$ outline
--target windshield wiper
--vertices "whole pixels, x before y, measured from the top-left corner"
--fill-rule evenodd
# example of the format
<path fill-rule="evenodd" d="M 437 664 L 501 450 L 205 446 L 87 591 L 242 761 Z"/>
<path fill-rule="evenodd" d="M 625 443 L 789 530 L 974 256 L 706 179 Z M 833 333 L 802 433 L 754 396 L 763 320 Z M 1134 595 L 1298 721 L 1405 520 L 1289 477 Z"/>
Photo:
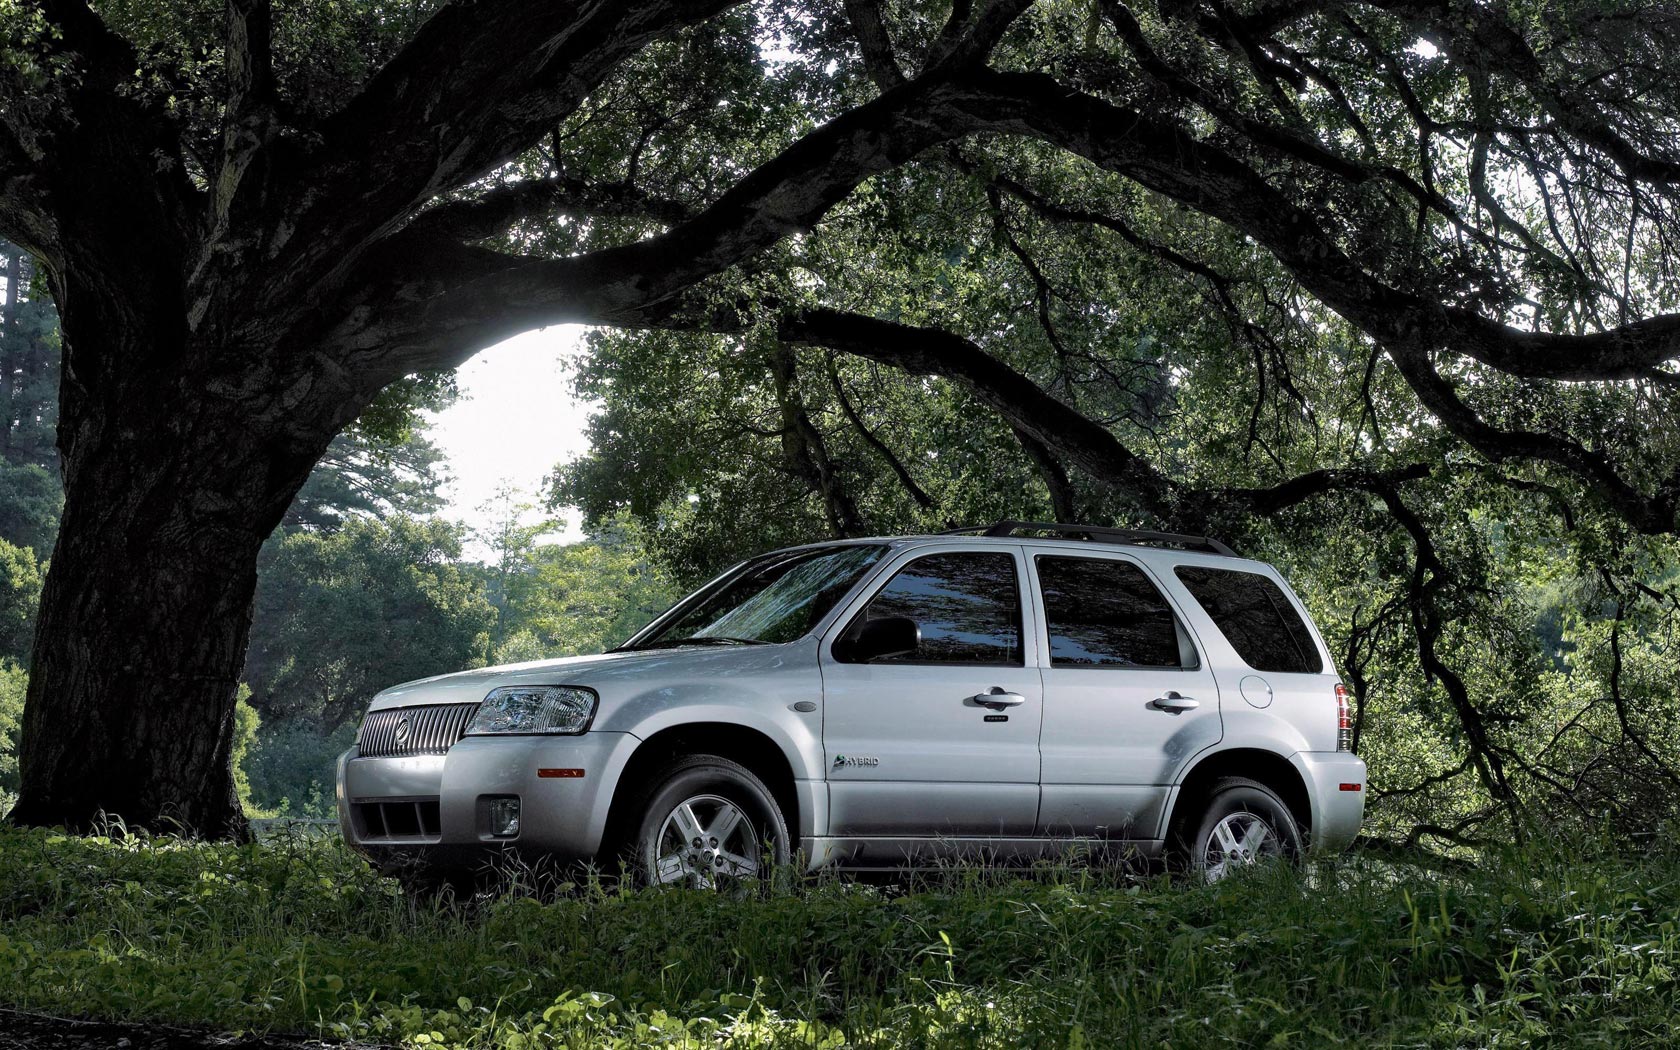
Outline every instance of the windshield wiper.
<path fill-rule="evenodd" d="M 635 647 L 642 650 L 651 649 L 669 648 L 687 645 L 752 645 L 771 644 L 762 640 L 727 636 L 689 636 L 680 638 L 658 640 Z"/>

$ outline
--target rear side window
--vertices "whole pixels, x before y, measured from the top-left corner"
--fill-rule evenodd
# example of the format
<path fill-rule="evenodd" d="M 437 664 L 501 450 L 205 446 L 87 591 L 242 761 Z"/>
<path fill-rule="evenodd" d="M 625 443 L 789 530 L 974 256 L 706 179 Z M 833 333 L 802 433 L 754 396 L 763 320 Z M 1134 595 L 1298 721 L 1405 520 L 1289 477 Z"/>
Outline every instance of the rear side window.
<path fill-rule="evenodd" d="M 882 660 L 878 663 L 930 663 L 1023 665 L 1021 606 L 1015 558 L 1007 553 L 963 552 L 931 555 L 914 560 L 898 572 L 867 605 L 857 620 L 899 616 L 916 621 L 922 641 L 914 654 Z"/>
<path fill-rule="evenodd" d="M 1168 602 L 1138 567 L 1125 561 L 1039 555 L 1035 560 L 1044 601 L 1052 667 L 1129 667 L 1180 668 L 1181 656 L 1175 616 Z"/>
<path fill-rule="evenodd" d="M 1322 660 L 1308 628 L 1281 589 L 1269 577 L 1253 572 L 1193 566 L 1179 566 L 1176 574 L 1243 660 L 1255 670 L 1280 673 L 1318 673 L 1324 670 Z"/>

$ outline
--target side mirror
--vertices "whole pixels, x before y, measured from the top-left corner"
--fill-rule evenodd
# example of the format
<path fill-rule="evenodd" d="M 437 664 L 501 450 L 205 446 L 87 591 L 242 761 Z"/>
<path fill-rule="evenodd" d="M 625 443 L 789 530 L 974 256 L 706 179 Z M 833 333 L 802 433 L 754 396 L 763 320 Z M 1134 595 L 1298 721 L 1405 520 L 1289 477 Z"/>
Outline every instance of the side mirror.
<path fill-rule="evenodd" d="M 894 616 L 864 621 L 860 627 L 850 632 L 841 650 L 841 658 L 847 662 L 866 663 L 881 659 L 914 654 L 918 648 L 922 639 L 917 622 L 905 617 Z"/>

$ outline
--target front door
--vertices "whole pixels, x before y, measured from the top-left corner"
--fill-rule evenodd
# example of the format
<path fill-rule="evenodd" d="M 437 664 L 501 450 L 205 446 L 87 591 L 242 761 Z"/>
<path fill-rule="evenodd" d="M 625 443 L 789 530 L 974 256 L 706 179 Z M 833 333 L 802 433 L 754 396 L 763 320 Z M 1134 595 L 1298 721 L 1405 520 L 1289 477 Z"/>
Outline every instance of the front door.
<path fill-rule="evenodd" d="M 1038 833 L 1120 839 L 1155 839 L 1170 788 L 1192 757 L 1222 738 L 1217 686 L 1184 622 L 1141 564 L 1119 553 L 1082 556 L 1028 548 L 1045 624 L 1043 647 L 1045 706 L 1041 744 L 1043 777 Z"/>
<path fill-rule="evenodd" d="M 1042 686 L 1032 653 L 1037 642 L 1027 627 L 1025 578 L 1019 550 L 992 545 L 984 549 L 948 549 L 907 555 L 883 572 L 886 581 L 848 611 L 823 647 L 824 733 L 830 795 L 830 834 L 850 838 L 1031 836 L 1037 817 Z M 913 652 L 858 663 L 846 645 L 866 621 L 900 616 L 915 621 L 921 640 Z"/>

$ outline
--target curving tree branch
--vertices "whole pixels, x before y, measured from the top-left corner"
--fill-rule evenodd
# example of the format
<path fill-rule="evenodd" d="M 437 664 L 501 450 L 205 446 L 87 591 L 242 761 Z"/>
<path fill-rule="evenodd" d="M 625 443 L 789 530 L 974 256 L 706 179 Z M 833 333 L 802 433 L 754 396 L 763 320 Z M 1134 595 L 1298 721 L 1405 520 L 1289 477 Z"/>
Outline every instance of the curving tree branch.
<path fill-rule="evenodd" d="M 424 241 L 404 245 L 402 256 L 450 257 L 453 285 L 430 287 L 422 277 L 399 296 L 414 304 L 412 314 L 376 331 L 341 328 L 330 337 L 348 346 L 389 343 L 392 359 L 426 368 L 451 363 L 493 337 L 532 325 L 571 321 L 631 326 L 667 326 L 682 308 L 681 299 L 695 284 L 751 259 L 793 233 L 811 228 L 864 179 L 900 165 L 932 147 L 986 131 L 1039 138 L 1221 221 L 1261 243 L 1310 293 L 1382 345 L 1425 406 L 1459 437 L 1491 459 L 1528 458 L 1553 464 L 1579 476 L 1609 505 L 1645 532 L 1674 528 L 1675 495 L 1638 491 L 1609 458 L 1563 436 L 1499 430 L 1458 397 L 1429 360 L 1436 350 L 1457 354 L 1515 377 L 1578 381 L 1662 377 L 1657 367 L 1680 355 L 1680 315 L 1662 315 L 1582 334 L 1530 331 L 1388 282 L 1377 264 L 1345 246 L 1327 217 L 1286 194 L 1252 165 L 1172 121 L 1073 90 L 1044 74 L 996 72 L 953 64 L 996 36 L 1019 5 L 993 4 L 979 16 L 962 46 L 949 46 L 930 71 L 832 119 L 744 177 L 714 202 L 650 239 L 555 261 L 473 253 Z M 549 206 L 565 207 L 556 184 L 491 189 L 479 202 L 441 206 L 436 224 L 415 222 L 413 237 L 446 233 L 453 214 L 469 236 Z M 1127 474 L 1127 467 L 1083 462 L 1114 455 L 1099 442 L 1079 440 L 1072 460 L 1101 477 Z M 1206 278 L 1212 271 L 1164 245 L 1145 244 L 1133 233 L 1133 243 Z M 1058 210 L 1018 185 L 1012 191 L 1052 215 Z M 1148 498 L 1153 483 L 1141 476 L 1125 487 Z M 1091 219 L 1062 208 L 1059 217 Z M 1042 280 L 1038 313 L 1046 319 Z M 410 338 L 424 345 L 400 350 Z"/>
<path fill-rule="evenodd" d="M 842 538 L 867 535 L 868 531 L 858 507 L 841 478 L 837 466 L 829 452 L 826 440 L 812 419 L 798 388 L 798 362 L 792 348 L 777 342 L 770 350 L 769 361 L 774 391 L 782 422 L 780 437 L 784 458 L 791 471 L 821 498 L 831 533 Z"/>
<path fill-rule="evenodd" d="M 675 226 L 694 217 L 691 208 L 683 202 L 654 195 L 626 182 L 592 183 L 577 177 L 557 175 L 499 184 L 471 197 L 445 202 L 425 210 L 409 227 L 409 232 L 452 241 L 473 242 L 501 236 L 521 222 L 560 215 L 644 219 L 666 226 Z"/>
<path fill-rule="evenodd" d="M 911 326 L 841 311 L 814 308 L 784 320 L 777 328 L 781 338 L 791 343 L 820 346 L 877 361 L 914 375 L 935 375 L 958 383 L 984 404 L 993 409 L 1018 433 L 1053 451 L 1089 475 L 1119 489 L 1145 511 L 1162 520 L 1172 520 L 1177 514 L 1174 483 L 1125 446 L 1107 429 L 1044 391 L 1032 380 L 964 338 L 939 329 Z"/>
<path fill-rule="evenodd" d="M 0 119 L 0 236 L 22 246 L 36 255 L 46 256 L 54 239 L 54 224 L 45 205 L 45 197 L 36 160 L 28 152 L 11 127 Z"/>
<path fill-rule="evenodd" d="M 1567 134 L 1607 153 L 1630 179 L 1666 185 L 1680 184 L 1680 151 L 1671 140 L 1654 151 L 1636 145 L 1618 128 L 1614 109 L 1585 103 L 1579 95 L 1564 86 L 1548 73 L 1539 57 L 1499 8 L 1462 0 L 1366 0 L 1373 6 L 1402 16 L 1471 68 L 1504 74 L 1519 82 Z M 1658 9 L 1634 15 L 1665 27 L 1672 40 L 1680 40 L 1680 14 Z"/>
<path fill-rule="evenodd" d="M 887 29 L 878 0 L 845 0 L 845 10 L 858 44 L 867 71 L 880 90 L 885 91 L 900 86 L 906 79 L 895 55 L 890 35 Z"/>
<path fill-rule="evenodd" d="M 825 360 L 826 373 L 842 413 L 859 437 L 886 462 L 907 493 L 921 509 L 930 510 L 936 505 L 935 501 L 915 479 L 901 459 L 866 422 L 847 394 L 844 382 L 835 364 L 833 356 L 829 355 Z"/>
<path fill-rule="evenodd" d="M 742 178 L 708 207 L 656 237 L 567 258 L 532 258 L 467 248 L 444 238 L 427 236 L 422 222 L 410 236 L 396 236 L 364 269 L 386 283 L 371 294 L 400 301 L 399 308 L 374 315 L 351 309 L 345 323 L 325 336 L 329 342 L 353 348 L 379 346 L 410 370 L 449 366 L 502 335 L 541 325 L 574 322 L 657 327 L 681 308 L 679 297 L 698 284 L 812 226 L 868 177 L 898 167 L 926 149 L 977 129 L 955 102 L 976 94 L 971 72 L 944 70 L 887 92 L 815 129 Z"/>
<path fill-rule="evenodd" d="M 1519 798 L 1504 768 L 1504 751 L 1492 740 L 1484 713 L 1473 703 L 1462 677 L 1439 657 L 1438 647 L 1443 625 L 1438 604 L 1442 591 L 1452 579 L 1436 550 L 1433 537 L 1419 516 L 1407 506 L 1394 487 L 1381 484 L 1373 489 L 1387 507 L 1390 515 L 1410 536 L 1415 554 L 1408 585 L 1409 609 L 1420 662 L 1425 674 L 1442 685 L 1466 734 L 1471 759 L 1490 798 L 1511 813 L 1513 829 L 1521 829 Z"/>
<path fill-rule="evenodd" d="M 475 180 L 534 144 L 633 55 L 653 41 L 731 7 L 736 0 L 511 1 L 492 5 L 446 5 L 429 19 L 415 36 L 350 102 L 312 131 L 313 146 L 287 145 L 282 185 L 265 199 L 265 210 L 288 218 L 283 268 L 289 279 L 262 290 L 269 299 L 296 296 L 303 289 L 341 283 L 366 251 L 439 193 Z"/>
<path fill-rule="evenodd" d="M 1123 444 L 1109 429 L 1089 419 L 971 341 L 939 329 L 912 326 L 837 310 L 811 309 L 785 319 L 778 326 L 779 337 L 790 343 L 820 346 L 877 361 L 914 375 L 935 375 L 958 384 L 997 413 L 1021 436 L 1105 485 L 1111 486 L 1153 518 L 1194 530 L 1220 514 L 1274 514 L 1327 492 L 1352 490 L 1377 492 L 1430 475 L 1427 464 L 1411 464 L 1386 470 L 1326 467 L 1266 487 L 1187 490 Z"/>

